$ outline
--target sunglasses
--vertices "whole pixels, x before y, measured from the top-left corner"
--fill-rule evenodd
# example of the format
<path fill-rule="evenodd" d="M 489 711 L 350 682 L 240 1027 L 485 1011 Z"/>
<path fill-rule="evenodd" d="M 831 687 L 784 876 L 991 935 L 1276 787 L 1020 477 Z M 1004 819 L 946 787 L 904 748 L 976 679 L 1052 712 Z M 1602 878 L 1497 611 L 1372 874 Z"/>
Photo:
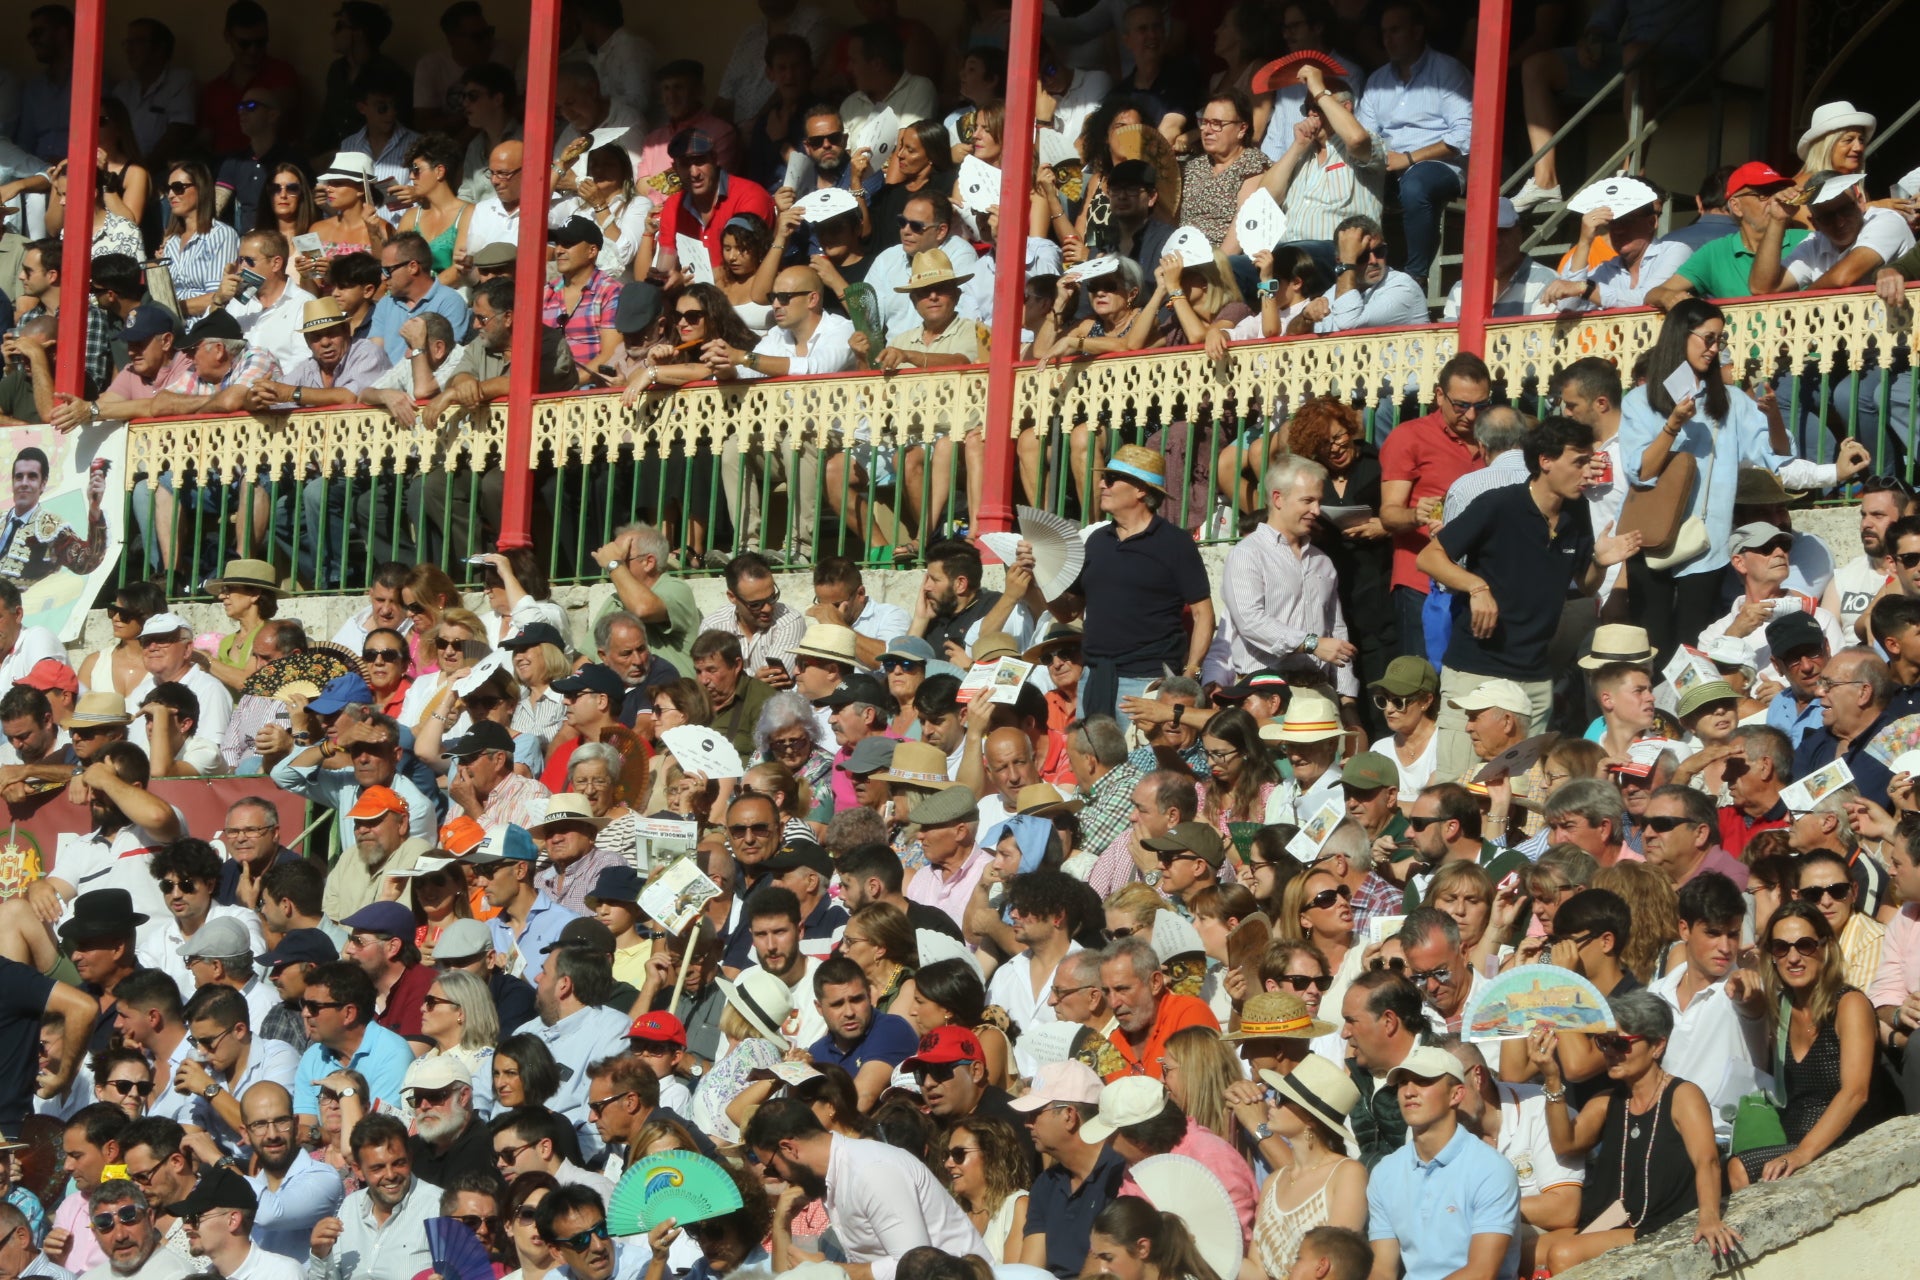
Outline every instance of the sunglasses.
<path fill-rule="evenodd" d="M 1136 927 L 1123 927 L 1116 929 L 1111 928 L 1102 930 L 1104 936 L 1109 942 L 1132 936 L 1138 931 Z"/>
<path fill-rule="evenodd" d="M 1352 901 L 1352 889 L 1346 885 L 1342 884 L 1336 887 L 1321 891 L 1307 901 L 1306 906 L 1311 909 L 1325 909 L 1333 907 L 1337 901 Z"/>
<path fill-rule="evenodd" d="M 1902 567 L 1910 570 L 1920 566 L 1920 551 L 1911 553 L 1895 553 L 1892 558 L 1896 560 Z"/>
<path fill-rule="evenodd" d="M 774 829 L 773 824 L 763 823 L 754 823 L 750 824 L 732 824 L 727 827 L 728 834 L 732 837 L 737 838 L 750 834 L 761 836 L 770 835 Z"/>
<path fill-rule="evenodd" d="M 1325 994 L 1330 988 L 1334 979 L 1329 975 L 1311 975 L 1287 974 L 1279 977 L 1277 981 L 1290 987 L 1296 992 L 1304 992 L 1310 989 Z"/>
<path fill-rule="evenodd" d="M 554 1248 L 571 1252 L 581 1252 L 587 1249 L 594 1240 L 605 1240 L 609 1238 L 609 1233 L 604 1220 L 585 1231 L 561 1239 L 549 1238 L 547 1243 Z"/>
<path fill-rule="evenodd" d="M 1594 938 L 1597 934 L 1591 931 L 1583 934 L 1571 934 L 1567 935 L 1549 934 L 1544 939 L 1545 945 L 1550 948 L 1563 943 L 1571 943 L 1577 946 L 1583 946 Z"/>
<path fill-rule="evenodd" d="M 923 234 L 931 228 L 932 223 L 909 218 L 904 215 L 897 215 L 896 220 L 898 227 L 902 230 L 910 230 L 917 234 Z"/>
<path fill-rule="evenodd" d="M 703 309 L 676 309 L 675 314 L 678 323 L 686 325 L 702 322 L 707 318 L 707 312 Z"/>
<path fill-rule="evenodd" d="M 1199 855 L 1190 851 L 1180 850 L 1162 851 L 1157 853 L 1157 859 L 1161 866 L 1165 867 L 1181 860 L 1198 860 L 1205 861 Z"/>
<path fill-rule="evenodd" d="M 259 100 L 249 99 L 238 104 L 238 110 L 242 112 L 251 112 L 268 108 L 269 104 Z"/>
<path fill-rule="evenodd" d="M 115 1080 L 105 1081 L 105 1087 L 114 1089 L 123 1096 L 132 1093 L 144 1098 L 151 1095 L 155 1084 L 151 1081 Z"/>
<path fill-rule="evenodd" d="M 456 639 L 444 637 L 436 638 L 436 648 L 440 650 L 458 652 L 462 650 L 466 642 L 464 639 Z"/>
<path fill-rule="evenodd" d="M 285 194 L 296 195 L 301 193 L 304 188 L 299 183 L 274 183 L 269 186 L 268 190 L 274 194 Z"/>
<path fill-rule="evenodd" d="M 132 1204 L 123 1205 L 116 1211 L 95 1213 L 91 1216 L 90 1221 L 95 1230 L 102 1232 L 110 1231 L 117 1225 L 131 1225 L 142 1220 L 148 1211 Z"/>
<path fill-rule="evenodd" d="M 1682 816 L 1656 815 L 1647 817 L 1643 820 L 1646 827 L 1655 832 L 1664 834 L 1671 832 L 1682 825 L 1691 825 L 1690 820 Z"/>
<path fill-rule="evenodd" d="M 1807 959 L 1819 954 L 1823 946 L 1822 940 L 1814 937 L 1802 937 L 1791 941 L 1777 938 L 1769 939 L 1767 946 L 1768 954 L 1776 960 L 1783 959 L 1792 951 Z"/>
<path fill-rule="evenodd" d="M 1445 821 L 1444 817 L 1438 816 L 1424 817 L 1414 816 L 1408 818 L 1409 828 L 1414 831 L 1424 831 L 1433 824 Z"/>
<path fill-rule="evenodd" d="M 1398 710 L 1404 708 L 1408 701 L 1408 697 L 1381 693 L 1375 693 L 1372 700 L 1375 707 L 1381 710 Z"/>
<path fill-rule="evenodd" d="M 801 291 L 773 291 L 770 296 L 774 303 L 782 306 L 789 305 L 796 300 L 810 297 L 813 291 L 809 290 Z"/>
<path fill-rule="evenodd" d="M 1644 1041 L 1648 1037 L 1623 1033 L 1601 1033 L 1593 1036 L 1592 1040 L 1594 1047 L 1604 1054 L 1623 1054 L 1629 1051 L 1633 1044 Z"/>
<path fill-rule="evenodd" d="M 846 144 L 848 136 L 846 132 L 841 131 L 818 135 L 808 135 L 803 141 L 808 148 L 816 148 L 828 146 L 842 146 Z"/>
<path fill-rule="evenodd" d="M 1797 890 L 1797 896 L 1804 902 L 1816 904 L 1824 897 L 1836 902 L 1843 902 L 1850 898 L 1853 887 L 1850 881 L 1822 885 L 1804 886 Z"/>
<path fill-rule="evenodd" d="M 969 1064 L 966 1059 L 947 1064 L 924 1064 L 913 1071 L 914 1078 L 921 1082 L 946 1083 L 952 1079 L 957 1069 Z"/>
<path fill-rule="evenodd" d="M 1452 980 L 1451 966 L 1442 966 L 1431 970 L 1407 970 L 1407 977 L 1417 986 L 1425 986 L 1431 982 L 1444 986 L 1450 985 Z"/>
<path fill-rule="evenodd" d="M 1369 970 L 1375 972 L 1390 970 L 1394 972 L 1404 972 L 1406 968 L 1406 961 L 1401 957 L 1380 957 L 1376 956 L 1368 965 Z"/>
<path fill-rule="evenodd" d="M 634 1095 L 635 1091 L 630 1090 L 612 1095 L 606 1098 L 598 1100 L 589 1100 L 587 1106 L 591 1117 L 599 1117 L 609 1105 L 615 1102 Z"/>
<path fill-rule="evenodd" d="M 423 1008 L 430 1009 L 445 1006 L 458 1008 L 462 1007 L 457 1000 L 433 995 L 429 993 L 422 997 Z"/>
<path fill-rule="evenodd" d="M 886 657 L 881 660 L 881 669 L 889 673 L 911 669 L 917 669 L 923 667 L 924 663 L 914 660 L 898 657 Z"/>
<path fill-rule="evenodd" d="M 497 1217 L 469 1214 L 471 1215 L 449 1215 L 466 1226 L 477 1234 L 484 1228 L 491 1229 L 499 1225 L 499 1221 Z"/>
<path fill-rule="evenodd" d="M 157 886 L 164 897 L 177 891 L 183 893 L 192 893 L 196 883 L 186 878 L 175 879 L 171 877 L 161 878 Z"/>
<path fill-rule="evenodd" d="M 370 649 L 362 652 L 363 661 L 370 662 L 396 662 L 403 661 L 406 656 L 405 651 L 400 649 Z"/>
<path fill-rule="evenodd" d="M 444 1088 L 434 1089 L 424 1089 L 418 1088 L 408 1091 L 411 1106 L 417 1109 L 422 1106 L 438 1107 L 446 1104 L 453 1096 L 457 1086 L 449 1086 Z"/>
<path fill-rule="evenodd" d="M 167 184 L 166 188 L 169 193 L 175 196 L 179 196 L 195 189 L 193 183 L 174 181 Z"/>
<path fill-rule="evenodd" d="M 304 1013 L 309 1016 L 316 1016 L 324 1010 L 343 1008 L 346 1002 L 334 1001 L 321 1001 L 309 999 L 301 999 L 300 1006 Z"/>
<path fill-rule="evenodd" d="M 116 605 L 108 607 L 107 611 L 111 620 L 117 622 L 128 623 L 145 621 L 145 615 L 137 611 Z"/>
<path fill-rule="evenodd" d="M 945 1154 L 946 1162 L 955 1165 L 964 1164 L 968 1156 L 980 1150 L 980 1148 L 957 1147 L 949 1147 Z"/>

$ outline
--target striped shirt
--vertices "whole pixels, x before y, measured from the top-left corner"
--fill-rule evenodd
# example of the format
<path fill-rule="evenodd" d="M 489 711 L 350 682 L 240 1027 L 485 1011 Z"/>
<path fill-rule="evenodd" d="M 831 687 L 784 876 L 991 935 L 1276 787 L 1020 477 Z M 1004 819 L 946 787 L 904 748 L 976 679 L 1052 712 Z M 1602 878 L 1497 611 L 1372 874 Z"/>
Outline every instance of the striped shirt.
<path fill-rule="evenodd" d="M 1379 220 L 1382 211 L 1387 148 L 1383 140 L 1375 137 L 1368 160 L 1355 162 L 1343 141 L 1331 134 L 1318 154 L 1309 155 L 1294 172 L 1281 203 L 1287 217 L 1287 241 L 1334 241 L 1337 227 L 1346 218 L 1357 215 Z"/>
<path fill-rule="evenodd" d="M 193 235 L 183 242 L 178 235 L 169 235 L 163 243 L 160 256 L 168 261 L 169 270 L 177 297 L 183 301 L 216 292 L 228 267 L 238 259 L 239 240 L 236 231 L 225 223 L 215 222 L 208 231 Z"/>
<path fill-rule="evenodd" d="M 734 636 L 739 642 L 747 673 L 751 675 L 770 665 L 777 664 L 791 671 L 794 659 L 794 652 L 804 636 L 806 625 L 805 616 L 782 602 L 775 606 L 771 623 L 767 628 L 749 635 L 742 630 L 734 607 L 730 605 L 707 614 L 700 621 L 699 632 L 718 631 Z"/>
<path fill-rule="evenodd" d="M 621 289 L 619 281 L 608 273 L 595 269 L 582 288 L 577 304 L 571 312 L 565 311 L 564 283 L 558 282 L 548 284 L 543 302 L 542 319 L 547 326 L 562 328 L 576 365 L 587 367 L 601 349 L 601 331 L 611 329 Z"/>

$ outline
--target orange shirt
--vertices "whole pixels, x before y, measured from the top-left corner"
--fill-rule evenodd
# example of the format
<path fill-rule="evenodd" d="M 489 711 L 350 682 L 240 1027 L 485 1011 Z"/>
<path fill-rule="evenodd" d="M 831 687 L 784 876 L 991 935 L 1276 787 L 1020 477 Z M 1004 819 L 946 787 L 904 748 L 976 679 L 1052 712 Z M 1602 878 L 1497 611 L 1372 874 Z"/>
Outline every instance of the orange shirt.
<path fill-rule="evenodd" d="M 1163 1077 L 1159 1061 L 1168 1038 L 1176 1032 L 1192 1026 L 1202 1026 L 1218 1031 L 1219 1024 L 1207 1003 L 1199 998 L 1169 992 L 1162 997 L 1145 1045 L 1137 1051 L 1130 1045 L 1124 1031 L 1116 1026 L 1109 1038 L 1127 1065 L 1125 1069 L 1115 1071 L 1106 1078 L 1108 1082 L 1129 1075 L 1145 1074 L 1157 1079 Z"/>

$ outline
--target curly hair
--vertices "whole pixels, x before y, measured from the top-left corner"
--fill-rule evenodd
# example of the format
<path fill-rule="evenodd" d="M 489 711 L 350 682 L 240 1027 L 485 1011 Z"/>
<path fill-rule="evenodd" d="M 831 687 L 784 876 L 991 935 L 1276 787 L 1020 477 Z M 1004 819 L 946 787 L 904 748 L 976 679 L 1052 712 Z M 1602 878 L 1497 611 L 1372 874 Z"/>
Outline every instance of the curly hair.
<path fill-rule="evenodd" d="M 1289 452 L 1309 458 L 1323 466 L 1330 466 L 1331 439 L 1335 426 L 1345 426 L 1351 440 L 1357 444 L 1363 437 L 1362 421 L 1357 411 L 1350 405 L 1334 397 L 1323 396 L 1305 400 L 1288 423 L 1287 440 Z"/>
<path fill-rule="evenodd" d="M 735 348 L 750 349 L 759 341 L 738 314 L 730 300 L 717 286 L 705 283 L 695 283 L 682 290 L 678 297 L 689 298 L 699 302 L 706 315 L 707 337 L 724 341 Z"/>
<path fill-rule="evenodd" d="M 992 1216 L 1013 1193 L 1027 1189 L 1031 1182 L 1031 1168 L 1019 1136 L 1009 1122 L 976 1115 L 958 1119 L 946 1132 L 946 1140 L 952 1144 L 962 1132 L 972 1135 L 978 1142 L 984 1186 L 981 1204 L 973 1205 L 967 1196 L 955 1192 L 955 1198 L 967 1212 L 980 1212 Z"/>

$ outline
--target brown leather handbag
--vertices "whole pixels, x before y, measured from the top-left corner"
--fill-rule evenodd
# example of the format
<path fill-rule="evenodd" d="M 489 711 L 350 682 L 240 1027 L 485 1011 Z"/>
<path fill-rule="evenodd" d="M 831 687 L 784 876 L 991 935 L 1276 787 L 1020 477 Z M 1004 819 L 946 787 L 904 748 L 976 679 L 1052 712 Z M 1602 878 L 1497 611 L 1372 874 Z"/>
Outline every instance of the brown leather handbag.
<path fill-rule="evenodd" d="M 1671 549 L 1680 532 L 1698 470 L 1698 459 L 1692 453 L 1673 451 L 1652 488 L 1632 488 L 1622 507 L 1616 531 L 1620 535 L 1636 530 L 1641 534 L 1643 554 L 1651 558 Z"/>

